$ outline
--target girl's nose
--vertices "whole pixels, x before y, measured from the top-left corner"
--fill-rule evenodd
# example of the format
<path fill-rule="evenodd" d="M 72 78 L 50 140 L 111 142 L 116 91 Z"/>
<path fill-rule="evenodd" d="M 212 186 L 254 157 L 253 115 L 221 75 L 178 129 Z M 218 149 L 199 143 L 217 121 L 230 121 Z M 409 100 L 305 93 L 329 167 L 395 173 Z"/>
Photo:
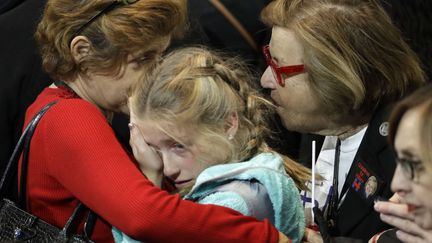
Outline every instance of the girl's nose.
<path fill-rule="evenodd" d="M 169 177 L 174 180 L 177 178 L 180 173 L 180 169 L 173 163 L 167 158 L 169 156 L 162 155 L 162 158 L 164 166 L 163 172 L 165 176 Z"/>

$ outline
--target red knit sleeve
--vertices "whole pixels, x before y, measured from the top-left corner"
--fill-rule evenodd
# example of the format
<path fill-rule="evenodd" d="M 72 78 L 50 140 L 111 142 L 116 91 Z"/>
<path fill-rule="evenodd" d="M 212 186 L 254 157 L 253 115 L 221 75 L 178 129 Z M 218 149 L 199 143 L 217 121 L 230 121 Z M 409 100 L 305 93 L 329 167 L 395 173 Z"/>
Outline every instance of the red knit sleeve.
<path fill-rule="evenodd" d="M 278 242 L 278 232 L 268 221 L 260 222 L 250 217 L 244 216 L 228 208 L 210 205 L 201 205 L 183 200 L 177 195 L 170 195 L 154 186 L 142 175 L 116 138 L 111 128 L 100 111 L 90 104 L 82 100 L 67 100 L 55 105 L 45 116 L 39 125 L 42 129 L 38 136 L 42 136 L 45 145 L 40 153 L 45 153 L 50 174 L 64 187 L 109 223 L 136 239 L 155 242 Z"/>

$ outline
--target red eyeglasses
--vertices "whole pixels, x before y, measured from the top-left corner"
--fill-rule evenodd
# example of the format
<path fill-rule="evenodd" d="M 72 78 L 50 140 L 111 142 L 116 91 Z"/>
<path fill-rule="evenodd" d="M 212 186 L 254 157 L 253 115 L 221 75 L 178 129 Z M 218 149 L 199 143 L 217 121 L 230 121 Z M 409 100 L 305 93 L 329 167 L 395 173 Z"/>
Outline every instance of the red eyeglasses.
<path fill-rule="evenodd" d="M 298 65 L 294 65 L 279 67 L 278 66 L 274 61 L 270 53 L 269 46 L 270 45 L 267 45 L 263 46 L 263 53 L 267 62 L 268 66 L 270 66 L 274 76 L 276 79 L 279 85 L 283 87 L 285 86 L 285 82 L 283 76 L 282 78 L 282 74 L 289 76 L 293 76 L 305 72 L 305 66 L 302 64 Z"/>

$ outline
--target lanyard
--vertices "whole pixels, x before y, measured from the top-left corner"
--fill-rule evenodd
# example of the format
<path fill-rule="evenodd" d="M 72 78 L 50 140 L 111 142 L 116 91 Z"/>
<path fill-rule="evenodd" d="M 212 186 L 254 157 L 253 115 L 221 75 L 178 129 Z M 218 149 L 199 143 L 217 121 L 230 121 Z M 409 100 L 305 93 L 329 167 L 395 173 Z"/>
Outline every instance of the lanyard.
<path fill-rule="evenodd" d="M 338 194 L 338 185 L 339 171 L 340 155 L 340 151 L 341 141 L 338 137 L 335 150 L 334 169 L 332 185 L 332 190 L 330 198 L 330 202 L 327 211 L 326 217 L 330 228 L 333 228 L 335 224 L 336 214 L 338 206 L 339 199 Z"/>

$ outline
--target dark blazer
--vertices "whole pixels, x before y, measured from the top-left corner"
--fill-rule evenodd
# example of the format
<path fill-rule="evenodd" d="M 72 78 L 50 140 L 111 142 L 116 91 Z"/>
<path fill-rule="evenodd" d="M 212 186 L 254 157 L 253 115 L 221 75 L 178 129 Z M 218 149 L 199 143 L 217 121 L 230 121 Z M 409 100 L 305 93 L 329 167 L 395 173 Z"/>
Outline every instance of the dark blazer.
<path fill-rule="evenodd" d="M 17 140 L 21 133 L 26 108 L 31 104 L 42 89 L 51 83 L 51 79 L 41 70 L 41 62 L 33 35 L 39 19 L 42 13 L 45 2 L 44 0 L 27 0 L 18 5 L 14 8 L 0 15 L 0 112 L 0 172 L 2 172 L 6 162 L 11 154 Z"/>
<path fill-rule="evenodd" d="M 387 131 L 388 123 L 386 123 L 389 113 L 390 107 L 379 109 L 373 116 L 370 122 L 353 162 L 344 185 L 348 190 L 345 199 L 339 208 L 337 212 L 335 227 L 329 232 L 333 237 L 340 236 L 361 239 L 366 242 L 375 234 L 391 227 L 383 222 L 379 219 L 379 214 L 374 211 L 373 207 L 374 199 L 377 197 L 390 198 L 393 194 L 390 188 L 391 181 L 396 167 L 394 150 L 387 142 Z M 374 194 L 366 198 L 364 192 L 366 181 L 371 175 L 377 179 L 378 183 Z M 310 154 L 310 146 L 302 150 L 303 155 L 302 159 L 309 158 L 306 153 Z M 303 145 L 310 144 L 308 142 L 311 138 L 305 137 Z M 302 162 L 309 166 L 311 160 L 303 160 Z M 317 137 L 312 138 L 317 139 Z"/>
<path fill-rule="evenodd" d="M 25 0 L 3 0 L 1 1 L 0 2 L 0 14 L 2 14 L 12 9 L 23 2 Z"/>

